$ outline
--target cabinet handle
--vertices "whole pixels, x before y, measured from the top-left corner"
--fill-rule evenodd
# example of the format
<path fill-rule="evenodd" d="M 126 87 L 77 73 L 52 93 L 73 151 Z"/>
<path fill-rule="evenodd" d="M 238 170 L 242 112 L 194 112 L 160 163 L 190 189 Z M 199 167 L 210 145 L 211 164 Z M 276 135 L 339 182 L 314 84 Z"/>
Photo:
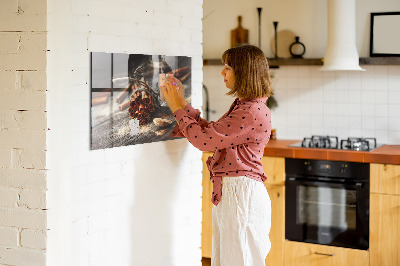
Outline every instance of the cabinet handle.
<path fill-rule="evenodd" d="M 331 256 L 332 256 L 332 257 L 336 255 L 334 254 L 330 254 L 324 253 L 314 252 L 314 254 L 318 255 Z"/>

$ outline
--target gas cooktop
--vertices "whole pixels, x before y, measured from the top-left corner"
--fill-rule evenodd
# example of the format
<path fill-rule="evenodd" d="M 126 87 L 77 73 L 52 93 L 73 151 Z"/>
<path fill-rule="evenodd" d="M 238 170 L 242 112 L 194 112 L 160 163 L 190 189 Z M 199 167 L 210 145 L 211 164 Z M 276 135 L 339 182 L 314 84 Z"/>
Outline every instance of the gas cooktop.
<path fill-rule="evenodd" d="M 302 142 L 297 143 L 288 145 L 292 147 L 313 148 L 334 149 L 345 150 L 366 151 L 370 151 L 382 145 L 377 145 L 376 138 L 351 137 L 339 141 L 339 138 L 336 136 L 322 136 L 314 135 L 310 137 L 305 137 Z"/>

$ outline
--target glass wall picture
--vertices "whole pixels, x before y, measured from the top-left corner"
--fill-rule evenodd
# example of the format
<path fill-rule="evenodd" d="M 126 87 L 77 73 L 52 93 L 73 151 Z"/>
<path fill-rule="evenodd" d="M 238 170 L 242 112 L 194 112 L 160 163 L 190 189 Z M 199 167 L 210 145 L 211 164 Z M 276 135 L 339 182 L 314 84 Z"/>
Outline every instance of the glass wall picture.
<path fill-rule="evenodd" d="M 91 80 L 90 84 L 91 92 L 91 150 L 147 143 L 170 139 L 169 135 L 176 124 L 175 120 L 165 101 L 159 86 L 166 74 L 172 75 L 181 81 L 184 87 L 186 102 L 191 103 L 191 58 L 183 56 L 108 53 L 95 52 L 91 54 Z"/>

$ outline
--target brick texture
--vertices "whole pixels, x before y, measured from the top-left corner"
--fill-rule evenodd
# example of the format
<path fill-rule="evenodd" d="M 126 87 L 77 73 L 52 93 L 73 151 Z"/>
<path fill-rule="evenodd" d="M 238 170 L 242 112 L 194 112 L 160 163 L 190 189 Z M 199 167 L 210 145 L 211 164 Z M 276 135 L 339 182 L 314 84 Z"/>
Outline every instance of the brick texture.
<path fill-rule="evenodd" d="M 47 124 L 46 101 L 46 90 L 47 86 L 46 73 L 47 34 L 46 29 L 47 19 L 47 1 L 3 0 L 0 4 L 0 81 L 0 151 L 0 265 L 45 265 L 46 249 L 45 241 L 47 225 L 46 198 L 46 136 Z"/>
<path fill-rule="evenodd" d="M 195 265 L 200 262 L 200 236 L 198 211 L 173 212 L 170 208 L 173 203 L 175 211 L 182 209 L 190 202 L 195 205 L 201 203 L 201 169 L 195 162 L 201 159 L 201 153 L 191 148 L 184 140 L 172 141 L 97 151 L 89 151 L 90 118 L 89 97 L 90 66 L 89 61 L 90 52 L 141 53 L 191 56 L 193 60 L 192 101 L 198 108 L 201 104 L 202 60 L 201 30 L 202 0 L 155 0 L 145 1 L 107 0 L 101 1 L 79 0 L 57 1 L 2 0 L 0 6 L 0 81 L 0 198 L 0 237 L 0 265 L 46 265 L 46 255 L 49 265 L 67 266 L 71 265 L 142 265 L 146 263 L 142 258 L 151 256 L 155 266 L 170 261 L 177 265 Z M 134 219 L 131 213 L 136 213 L 137 217 L 150 217 L 152 221 L 172 221 L 167 223 L 161 222 L 157 234 L 151 233 L 140 219 Z M 183 216 L 197 217 L 197 222 L 175 224 L 174 219 L 185 220 Z M 185 204 L 177 203 L 174 195 L 186 190 Z M 179 256 L 165 249 L 172 244 L 182 251 Z M 161 162 L 162 168 L 156 167 L 146 159 L 152 157 Z M 196 231 L 197 240 L 183 232 Z M 148 253 L 153 249 L 163 250 L 161 254 Z M 46 254 L 46 245 L 52 246 L 51 254 Z M 153 197 L 142 188 L 152 188 Z M 133 231 L 134 227 L 146 230 Z M 158 245 L 149 248 L 150 242 Z M 178 243 L 194 243 L 189 246 Z M 59 243 L 70 243 L 66 247 Z M 137 200 L 147 198 L 147 202 Z"/>
<path fill-rule="evenodd" d="M 46 235 L 45 231 L 23 229 L 21 232 L 21 246 L 26 248 L 41 249 L 43 250 L 46 249 Z"/>
<path fill-rule="evenodd" d="M 18 242 L 19 237 L 19 233 L 18 229 L 14 228 L 8 228 L 0 227 L 0 247 L 17 247 L 19 243 Z"/>

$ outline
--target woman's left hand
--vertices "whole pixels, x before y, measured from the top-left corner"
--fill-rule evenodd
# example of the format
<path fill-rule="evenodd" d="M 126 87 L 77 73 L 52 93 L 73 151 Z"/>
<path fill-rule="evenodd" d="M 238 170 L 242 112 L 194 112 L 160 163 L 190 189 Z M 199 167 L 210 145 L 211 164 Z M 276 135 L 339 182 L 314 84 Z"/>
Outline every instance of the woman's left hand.
<path fill-rule="evenodd" d="M 186 107 L 182 105 L 180 98 L 178 94 L 179 87 L 178 82 L 176 78 L 171 77 L 167 76 L 164 86 L 160 87 L 164 95 L 165 100 L 167 104 L 173 113 L 177 110 L 179 109 L 183 109 Z"/>

